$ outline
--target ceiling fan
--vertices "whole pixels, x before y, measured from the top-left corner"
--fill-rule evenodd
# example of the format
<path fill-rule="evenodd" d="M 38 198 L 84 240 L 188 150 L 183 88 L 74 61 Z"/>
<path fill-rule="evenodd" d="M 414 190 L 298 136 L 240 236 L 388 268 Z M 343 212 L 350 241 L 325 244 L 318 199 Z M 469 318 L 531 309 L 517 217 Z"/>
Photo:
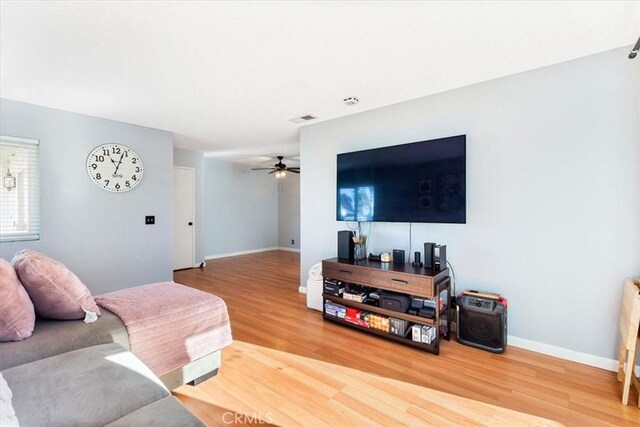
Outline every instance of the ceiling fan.
<path fill-rule="evenodd" d="M 270 170 L 269 174 L 275 174 L 275 178 L 280 178 L 286 176 L 286 172 L 291 172 L 296 174 L 300 174 L 300 167 L 293 167 L 289 168 L 286 164 L 282 163 L 284 156 L 277 156 L 278 162 L 273 167 L 263 168 L 253 168 L 250 170 Z"/>

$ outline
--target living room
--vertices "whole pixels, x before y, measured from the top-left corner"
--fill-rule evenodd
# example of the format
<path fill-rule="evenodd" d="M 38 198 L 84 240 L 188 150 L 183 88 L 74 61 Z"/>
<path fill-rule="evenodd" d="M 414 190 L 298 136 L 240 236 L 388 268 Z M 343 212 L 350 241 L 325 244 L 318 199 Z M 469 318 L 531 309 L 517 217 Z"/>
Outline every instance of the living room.
<path fill-rule="evenodd" d="M 98 344 L 91 328 L 110 322 L 103 339 L 143 366 L 146 377 L 161 382 L 142 386 L 153 398 L 127 413 L 91 407 L 72 418 L 22 415 L 48 405 L 77 406 L 73 396 L 85 389 L 70 382 L 59 402 L 19 394 L 37 386 L 17 381 L 19 370 L 64 354 L 52 353 L 0 369 L 13 396 L 16 419 L 23 425 L 127 424 L 204 425 L 267 423 L 278 425 L 355 424 L 640 424 L 637 389 L 616 380 L 620 347 L 625 278 L 640 276 L 640 60 L 636 58 L 640 2 L 80 2 L 2 2 L 0 6 L 0 171 L 3 175 L 0 256 L 13 265 L 22 295 L 33 302 L 30 338 L 0 343 L 0 358 L 16 360 L 40 347 L 46 300 L 29 282 L 25 249 L 39 262 L 61 262 L 82 283 L 81 296 L 96 301 L 72 318 L 50 317 L 61 324 L 78 323 L 65 353 Z M 423 323 L 438 326 L 435 353 L 328 319 L 326 290 L 312 288 L 314 266 L 337 257 L 341 230 L 366 236 L 365 260 L 343 262 L 337 270 L 376 264 L 383 275 L 401 271 L 416 262 L 432 263 L 424 242 L 446 245 L 446 259 L 440 267 L 448 279 L 441 317 Z M 464 136 L 464 219 L 340 217 L 340 163 L 343 156 L 421 143 L 431 147 L 443 138 Z M 499 348 L 492 352 L 457 341 L 456 296 L 467 289 L 498 295 L 509 301 Z M 175 351 L 190 359 L 170 370 L 157 359 L 167 334 L 159 332 L 137 353 L 132 323 L 117 314 L 124 296 L 155 319 L 157 331 L 190 323 L 172 312 L 187 316 L 186 300 L 201 304 L 207 330 L 187 329 Z M 182 298 L 142 285 L 178 282 Z M 191 352 L 205 346 L 198 334 L 219 346 L 208 348 L 199 365 Z M 26 179 L 19 158 L 22 152 L 37 153 L 24 167 L 38 179 Z M 396 180 L 407 174 L 408 160 L 394 160 Z M 414 323 L 421 315 L 406 308 L 394 317 Z M 146 405 L 166 405 L 166 417 L 154 417 Z M 370 270 L 367 279 L 352 280 L 371 297 Z M 190 173 L 186 186 L 175 184 L 178 169 Z M 395 250 L 404 252 L 400 263 L 382 261 Z M 384 209 L 384 194 L 376 193 L 376 215 Z M 431 207 L 431 186 L 418 190 Z M 392 317 L 377 301 L 370 311 Z M 16 304 L 9 298 L 0 304 L 1 314 Z M 337 305 L 362 309 L 363 301 Z M 47 381 L 37 389 L 51 393 Z M 106 183 L 102 167 L 114 178 Z M 216 307 L 216 319 L 205 318 Z"/>

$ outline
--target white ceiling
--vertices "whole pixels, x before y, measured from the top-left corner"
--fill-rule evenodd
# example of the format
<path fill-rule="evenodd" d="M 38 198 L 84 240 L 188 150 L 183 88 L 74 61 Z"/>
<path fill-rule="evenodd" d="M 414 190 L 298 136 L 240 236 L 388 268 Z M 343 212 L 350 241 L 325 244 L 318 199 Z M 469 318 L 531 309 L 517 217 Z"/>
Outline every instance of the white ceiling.
<path fill-rule="evenodd" d="M 640 34 L 640 2 L 286 2 L 0 2 L 0 96 L 51 107 L 173 131 L 176 146 L 204 151 L 221 158 L 258 163 L 255 156 L 298 153 L 298 125 L 287 120 L 310 113 L 319 116 L 319 122 L 632 44 Z M 351 107 L 342 104 L 343 97 L 357 95 L 361 103 Z"/>

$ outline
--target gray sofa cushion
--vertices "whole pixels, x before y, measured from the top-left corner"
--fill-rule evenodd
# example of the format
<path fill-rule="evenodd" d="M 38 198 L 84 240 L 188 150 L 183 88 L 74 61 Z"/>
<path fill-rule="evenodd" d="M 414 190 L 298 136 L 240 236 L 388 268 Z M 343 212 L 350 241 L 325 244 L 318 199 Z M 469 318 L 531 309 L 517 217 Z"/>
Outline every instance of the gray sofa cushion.
<path fill-rule="evenodd" d="M 95 345 L 109 343 L 117 343 L 129 350 L 129 342 L 127 330 L 123 323 L 115 314 L 103 309 L 102 314 L 95 323 L 86 324 L 81 320 L 49 320 L 40 318 L 36 320 L 35 328 L 31 337 L 20 342 L 0 342 L 0 371 L 16 366 L 66 352 Z"/>
<path fill-rule="evenodd" d="M 160 427 L 164 426 L 169 427 L 200 427 L 204 425 L 200 420 L 193 415 L 181 404 L 177 398 L 171 396 L 155 402 L 129 414 L 112 423 L 108 424 L 108 427 L 124 427 L 155 426 Z"/>
<path fill-rule="evenodd" d="M 13 405 L 20 424 L 27 426 L 56 425 L 73 426 L 103 426 L 135 411 L 147 405 L 170 395 L 168 391 L 142 362 L 118 344 L 103 344 L 69 352 L 15 367 L 2 371 L 4 377 L 13 393 Z"/>

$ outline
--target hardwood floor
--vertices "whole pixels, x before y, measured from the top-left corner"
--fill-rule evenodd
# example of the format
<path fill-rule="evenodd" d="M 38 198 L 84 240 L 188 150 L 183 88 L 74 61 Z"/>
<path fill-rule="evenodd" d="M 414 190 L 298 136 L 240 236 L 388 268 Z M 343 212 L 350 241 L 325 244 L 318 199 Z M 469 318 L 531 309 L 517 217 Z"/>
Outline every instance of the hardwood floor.
<path fill-rule="evenodd" d="M 322 320 L 320 312 L 306 309 L 305 296 L 298 293 L 299 279 L 299 254 L 290 252 L 274 251 L 209 261 L 206 268 L 175 272 L 174 281 L 219 295 L 228 305 L 235 344 L 223 353 L 223 363 L 219 376 L 193 388 L 186 386 L 176 390 L 176 394 L 195 413 L 214 426 L 227 409 L 244 413 L 251 408 L 251 399 L 255 397 L 255 411 L 262 407 L 260 397 L 264 390 L 255 385 L 262 381 L 269 382 L 272 387 L 280 377 L 268 374 L 269 370 L 253 371 L 259 364 L 247 364 L 244 358 L 261 359 L 255 356 L 258 352 L 268 360 L 275 359 L 273 369 L 278 369 L 277 363 L 296 365 L 304 362 L 312 372 L 341 372 L 358 382 L 364 378 L 385 377 L 392 381 L 394 389 L 413 389 L 418 396 L 430 395 L 427 389 L 440 391 L 487 404 L 557 421 L 569 425 L 640 425 L 640 410 L 632 405 L 638 397 L 632 393 L 630 407 L 620 404 L 621 388 L 614 373 L 512 347 L 500 356 L 450 342 L 442 342 L 440 357 Z M 365 394 L 366 386 L 349 388 L 349 400 L 356 412 L 367 413 L 369 406 L 358 404 L 358 390 Z M 280 424 L 302 424 L 303 413 L 296 413 L 300 405 L 288 404 L 289 418 Z M 439 424 L 441 407 L 432 403 L 420 410 L 433 415 L 434 424 Z M 481 424 L 500 424 L 497 418 L 491 423 L 482 418 L 470 418 Z M 282 395 L 302 393 L 286 385 Z M 467 424 L 464 418 L 448 418 L 455 424 Z M 448 409 L 448 415 L 468 416 L 458 411 Z M 227 406 L 232 400 L 241 405 L 234 408 Z M 328 391 L 318 384 L 317 394 Z M 511 424 L 526 423 L 513 417 Z M 224 378 L 226 366 L 232 367 Z M 261 371 L 262 378 L 254 378 Z"/>

